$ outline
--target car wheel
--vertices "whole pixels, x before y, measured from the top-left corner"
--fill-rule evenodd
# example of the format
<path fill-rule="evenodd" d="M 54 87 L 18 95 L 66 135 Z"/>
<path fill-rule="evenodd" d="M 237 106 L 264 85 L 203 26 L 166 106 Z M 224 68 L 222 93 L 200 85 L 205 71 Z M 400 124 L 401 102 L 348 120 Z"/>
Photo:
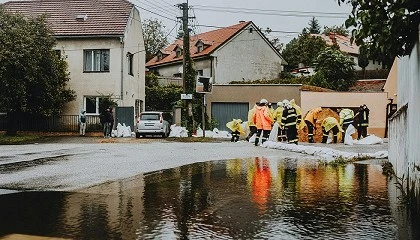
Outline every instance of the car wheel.
<path fill-rule="evenodd" d="M 163 133 L 162 134 L 163 139 L 164 138 L 168 137 L 168 134 L 169 136 L 166 126 Z"/>

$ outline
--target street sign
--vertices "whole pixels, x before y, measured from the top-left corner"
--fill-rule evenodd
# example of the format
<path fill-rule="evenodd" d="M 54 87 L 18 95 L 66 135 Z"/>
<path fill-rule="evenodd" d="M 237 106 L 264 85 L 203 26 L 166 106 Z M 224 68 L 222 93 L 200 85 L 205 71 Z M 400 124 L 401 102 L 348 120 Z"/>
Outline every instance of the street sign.
<path fill-rule="evenodd" d="M 181 100 L 189 100 L 193 99 L 193 98 L 192 94 L 181 94 Z"/>

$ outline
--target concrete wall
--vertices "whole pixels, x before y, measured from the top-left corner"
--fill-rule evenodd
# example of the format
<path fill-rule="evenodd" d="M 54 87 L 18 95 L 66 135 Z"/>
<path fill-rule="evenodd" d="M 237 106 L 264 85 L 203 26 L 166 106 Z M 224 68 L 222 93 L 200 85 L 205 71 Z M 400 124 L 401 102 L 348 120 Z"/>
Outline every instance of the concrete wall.
<path fill-rule="evenodd" d="M 255 30 L 251 33 L 249 32 L 249 28 L 245 29 L 228 43 L 220 48 L 213 54 L 214 58 L 213 62 L 214 70 L 214 81 L 217 83 L 228 83 L 232 81 L 265 79 L 273 79 L 277 78 L 282 70 L 282 59 L 259 34 L 255 29 L 255 26 L 251 25 Z"/>
<path fill-rule="evenodd" d="M 384 92 L 387 92 L 388 94 L 388 98 L 393 99 L 393 103 L 397 103 L 398 102 L 397 91 L 397 81 L 398 67 L 398 63 L 397 59 L 395 59 L 387 78 L 387 80 L 384 86 Z"/>
<path fill-rule="evenodd" d="M 249 108 L 252 108 L 255 103 L 260 101 L 263 98 L 267 99 L 270 102 L 276 103 L 285 99 L 294 99 L 299 106 L 301 104 L 300 91 L 301 85 L 297 84 L 285 85 L 270 85 L 264 84 L 260 85 L 238 84 L 229 84 L 227 85 L 215 84 L 212 89 L 212 93 L 206 94 L 207 109 L 207 113 L 211 113 L 211 102 L 233 102 L 237 103 L 242 102 L 249 102 Z"/>
<path fill-rule="evenodd" d="M 397 77 L 398 83 L 398 100 L 397 104 L 399 108 L 398 111 L 390 121 L 390 134 L 389 139 L 390 143 L 389 150 L 389 161 L 394 165 L 394 170 L 399 177 L 405 176 L 405 178 L 409 177 L 409 182 L 412 187 L 415 183 L 417 187 L 416 193 L 419 194 L 420 190 L 418 186 L 420 186 L 420 129 L 419 125 L 420 121 L 420 110 L 419 106 L 420 100 L 420 42 L 417 42 L 410 55 L 398 59 L 398 72 Z"/>
<path fill-rule="evenodd" d="M 316 107 L 358 107 L 363 104 L 366 104 L 370 110 L 369 121 L 368 134 L 373 134 L 379 137 L 384 137 L 386 124 L 386 106 L 388 102 L 387 97 L 387 93 L 384 92 L 380 93 L 370 93 L 348 92 L 316 92 L 302 91 L 301 96 L 301 106 L 303 116 L 308 111 Z"/>
<path fill-rule="evenodd" d="M 69 88 L 75 91 L 77 96 L 75 100 L 65 105 L 63 112 L 65 115 L 69 114 L 71 115 L 78 114 L 84 106 L 84 96 L 90 96 L 111 95 L 117 99 L 119 106 L 135 106 L 135 100 L 138 99 L 142 100 L 144 105 L 145 91 L 145 60 L 144 45 L 140 22 L 132 19 L 139 19 L 139 12 L 135 10 L 129 19 L 124 37 L 104 38 L 77 38 L 57 39 L 57 44 L 56 49 L 59 49 L 67 61 L 70 74 Z M 84 49 L 110 49 L 110 72 L 93 72 L 83 73 L 84 55 Z M 134 53 L 133 64 L 133 76 L 128 74 L 128 52 Z"/>

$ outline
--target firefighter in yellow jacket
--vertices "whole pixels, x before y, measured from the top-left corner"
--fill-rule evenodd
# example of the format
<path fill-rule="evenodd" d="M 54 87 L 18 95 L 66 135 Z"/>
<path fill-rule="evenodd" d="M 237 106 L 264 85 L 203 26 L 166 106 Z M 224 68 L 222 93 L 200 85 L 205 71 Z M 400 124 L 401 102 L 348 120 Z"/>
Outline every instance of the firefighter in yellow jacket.
<path fill-rule="evenodd" d="M 320 113 L 322 112 L 322 108 L 320 106 L 309 111 L 306 115 L 304 120 L 308 128 L 308 142 L 310 143 L 314 143 L 314 137 L 313 139 L 314 131 L 316 128 L 316 122 L 318 118 Z"/>
<path fill-rule="evenodd" d="M 287 141 L 286 134 L 286 132 L 284 128 L 281 123 L 282 122 L 283 110 L 284 112 L 283 101 L 282 103 L 281 101 L 277 103 L 277 107 L 274 113 L 274 118 L 276 123 L 277 121 L 278 125 L 279 125 L 277 138 L 278 142 L 285 141 Z"/>
<path fill-rule="evenodd" d="M 244 132 L 244 131 L 241 124 L 242 124 L 242 120 L 240 119 L 232 119 L 234 120 L 229 122 L 225 125 L 232 131 L 231 133 L 232 137 L 231 138 L 231 142 L 236 142 L 239 140 L 241 133 L 243 136 Z"/>
<path fill-rule="evenodd" d="M 257 131 L 257 128 L 255 123 L 254 120 L 254 115 L 256 111 L 257 107 L 259 103 L 258 101 L 253 107 L 253 108 L 248 111 L 248 119 L 247 123 L 250 131 L 247 137 L 246 138 L 247 142 Z"/>
<path fill-rule="evenodd" d="M 345 132 L 350 124 L 353 124 L 354 115 L 354 111 L 350 109 L 346 108 L 338 108 L 337 111 L 339 113 L 340 119 L 340 124 L 343 129 L 344 133 Z M 342 139 L 342 143 L 344 143 L 344 136 Z"/>
<path fill-rule="evenodd" d="M 328 136 L 330 131 L 332 131 L 333 135 L 333 142 L 337 144 L 338 132 L 343 132 L 343 130 L 340 125 L 337 119 L 333 117 L 327 117 L 322 121 L 322 125 L 321 123 L 323 134 L 322 143 L 327 143 Z"/>

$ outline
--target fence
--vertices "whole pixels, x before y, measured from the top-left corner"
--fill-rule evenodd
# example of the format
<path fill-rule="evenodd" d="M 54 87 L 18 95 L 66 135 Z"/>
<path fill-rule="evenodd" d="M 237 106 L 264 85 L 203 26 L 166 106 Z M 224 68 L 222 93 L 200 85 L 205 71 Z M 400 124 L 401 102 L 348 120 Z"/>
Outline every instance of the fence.
<path fill-rule="evenodd" d="M 51 116 L 47 117 L 43 116 L 36 116 L 28 114 L 19 114 L 15 116 L 14 128 L 18 131 L 40 131 L 63 132 L 77 132 L 79 129 L 78 119 L 78 115 L 71 115 Z M 102 125 L 99 116 L 91 116 L 87 115 L 87 131 L 102 131 Z M 7 115 L 3 114 L 0 117 L 0 130 L 3 131 L 7 130 L 7 123 L 8 119 Z"/>

